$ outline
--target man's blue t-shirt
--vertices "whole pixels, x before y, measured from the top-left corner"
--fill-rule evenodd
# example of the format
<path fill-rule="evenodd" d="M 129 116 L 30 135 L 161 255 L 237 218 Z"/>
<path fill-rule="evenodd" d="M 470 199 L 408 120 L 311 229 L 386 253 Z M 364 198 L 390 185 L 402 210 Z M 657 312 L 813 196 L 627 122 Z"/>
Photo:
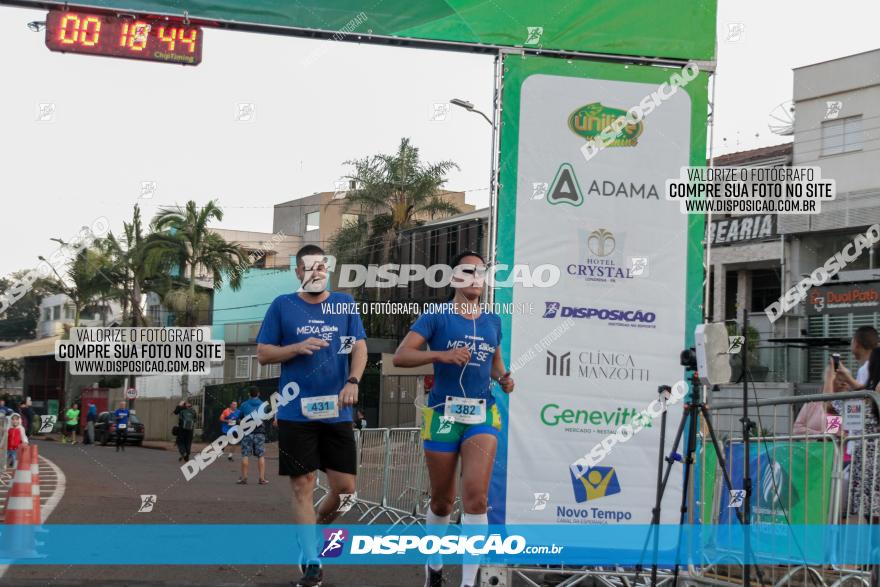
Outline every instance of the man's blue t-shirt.
<path fill-rule="evenodd" d="M 129 414 L 130 414 L 129 410 L 120 408 L 114 412 L 116 420 L 117 427 L 121 425 L 125 425 L 127 426 L 129 418 Z"/>
<path fill-rule="evenodd" d="M 238 410 L 242 420 L 257 410 L 262 405 L 263 401 L 258 397 L 251 397 L 240 405 Z M 261 423 L 262 421 L 258 415 L 254 415 L 254 419 L 261 425 L 254 429 L 254 433 L 264 433 L 264 429 Z"/>
<path fill-rule="evenodd" d="M 313 421 L 303 415 L 301 399 L 319 396 L 338 395 L 349 377 L 349 358 L 355 341 L 365 339 L 366 335 L 360 317 L 356 312 L 353 298 L 347 294 L 332 292 L 324 302 L 313 304 L 305 301 L 296 293 L 282 295 L 275 299 L 268 309 L 257 338 L 257 343 L 284 346 L 300 342 L 312 337 L 320 338 L 328 342 L 329 346 L 315 351 L 310 355 L 298 355 L 282 364 L 279 382 L 279 392 L 289 383 L 294 381 L 300 388 L 300 395 L 284 406 L 279 406 L 277 416 L 279 420 L 301 421 Z M 352 408 L 339 406 L 339 417 L 319 420 L 328 423 L 352 421 Z"/>
<path fill-rule="evenodd" d="M 434 385 L 428 399 L 428 406 L 442 411 L 447 396 L 487 399 L 487 407 L 491 407 L 495 402 L 490 390 L 492 364 L 495 352 L 501 340 L 501 323 L 499 315 L 484 312 L 474 321 L 455 313 L 451 307 L 445 305 L 435 311 L 422 314 L 410 328 L 425 338 L 431 351 L 444 351 L 459 347 L 468 347 L 471 352 L 470 362 L 465 366 L 437 362 L 433 363 L 434 373 Z"/>

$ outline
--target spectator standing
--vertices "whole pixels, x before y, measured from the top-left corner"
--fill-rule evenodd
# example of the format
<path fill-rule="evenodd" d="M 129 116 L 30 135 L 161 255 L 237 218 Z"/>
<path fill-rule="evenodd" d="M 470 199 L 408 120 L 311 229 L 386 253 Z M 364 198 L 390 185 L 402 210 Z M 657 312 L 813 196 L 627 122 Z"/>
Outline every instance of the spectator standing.
<path fill-rule="evenodd" d="M 84 436 L 83 444 L 92 444 L 95 440 L 94 430 L 97 417 L 97 409 L 94 403 L 90 402 L 88 406 L 86 418 L 87 426 Z"/>
<path fill-rule="evenodd" d="M 176 443 L 180 454 L 179 461 L 184 462 L 190 460 L 190 455 L 196 419 L 196 413 L 189 401 L 183 400 L 175 407 L 174 414 L 178 416 Z"/>
<path fill-rule="evenodd" d="M 249 456 L 253 455 L 257 460 L 260 485 L 268 484 L 265 474 L 265 459 L 264 455 L 265 435 L 265 426 L 261 423 L 249 434 L 243 437 L 241 441 L 241 475 L 237 483 L 246 485 L 248 478 Z M 243 420 L 248 415 L 257 412 L 263 403 L 259 396 L 259 389 L 253 386 L 248 389 L 249 399 L 243 402 L 239 410 L 240 416 Z M 257 421 L 263 422 L 257 415 L 253 416 Z"/>
<path fill-rule="evenodd" d="M 120 401 L 119 407 L 114 413 L 116 425 L 116 452 L 120 452 L 120 448 L 124 452 L 127 435 L 130 414 L 125 401 Z"/>
<path fill-rule="evenodd" d="M 35 415 L 32 406 L 30 397 L 28 397 L 24 403 L 21 408 L 22 424 L 26 431 L 26 432 L 31 433 Z"/>
<path fill-rule="evenodd" d="M 880 516 L 880 475 L 876 469 L 877 460 L 878 442 L 875 437 L 854 443 L 849 470 L 849 515 L 857 517 L 874 524 Z M 846 432 L 855 435 L 874 435 L 880 433 L 880 415 L 874 402 L 870 400 L 860 401 L 862 410 L 861 425 Z M 874 390 L 880 389 L 880 349 L 875 348 L 871 353 L 868 363 L 868 380 L 865 389 Z M 834 401 L 834 407 L 840 414 L 844 414 L 846 402 Z M 840 378 L 846 382 L 845 375 Z"/>
<path fill-rule="evenodd" d="M 851 373 L 842 362 L 837 370 L 838 376 L 844 380 L 852 390 L 858 390 L 865 389 L 868 383 L 869 375 L 868 371 L 869 367 L 869 359 L 873 350 L 877 347 L 880 342 L 876 329 L 870 326 L 862 326 L 855 331 L 851 343 L 851 351 L 853 355 L 860 364 L 855 377 Z"/>
<path fill-rule="evenodd" d="M 28 440 L 25 429 L 21 424 L 21 416 L 17 414 L 11 415 L 11 425 L 7 433 L 7 467 L 16 468 L 17 464 L 17 449 L 22 445 L 28 444 Z"/>
<path fill-rule="evenodd" d="M 240 413 L 238 410 L 238 404 L 236 401 L 232 401 L 226 409 L 221 413 L 220 420 L 222 424 L 221 430 L 223 435 L 226 435 L 231 428 L 236 425 L 240 417 Z M 227 455 L 229 461 L 233 461 L 233 455 L 230 448 L 230 452 Z"/>

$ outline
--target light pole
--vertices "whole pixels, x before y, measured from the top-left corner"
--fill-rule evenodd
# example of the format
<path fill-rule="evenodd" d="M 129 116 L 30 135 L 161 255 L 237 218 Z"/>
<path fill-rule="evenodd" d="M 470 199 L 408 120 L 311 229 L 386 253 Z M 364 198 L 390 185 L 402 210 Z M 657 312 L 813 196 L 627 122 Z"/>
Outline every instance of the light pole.
<path fill-rule="evenodd" d="M 457 98 L 450 99 L 450 103 L 473 113 L 478 114 L 484 118 L 492 129 L 492 146 L 490 172 L 490 193 L 488 230 L 489 234 L 488 253 L 490 263 L 494 264 L 496 260 L 497 188 L 497 152 L 499 143 L 498 130 L 497 126 L 500 122 L 499 111 L 500 102 L 501 66 L 500 54 L 495 56 L 495 90 L 493 98 L 493 119 L 499 119 L 498 123 L 489 118 L 485 113 L 475 108 L 472 102 Z M 488 290 L 488 301 L 491 305 L 494 301 L 494 287 L 490 284 Z"/>
<path fill-rule="evenodd" d="M 495 126 L 491 119 L 485 114 L 481 111 L 475 108 L 472 102 L 470 102 L 462 99 L 454 98 L 450 100 L 451 105 L 452 104 L 462 108 L 470 112 L 476 113 L 480 115 L 494 128 Z"/>

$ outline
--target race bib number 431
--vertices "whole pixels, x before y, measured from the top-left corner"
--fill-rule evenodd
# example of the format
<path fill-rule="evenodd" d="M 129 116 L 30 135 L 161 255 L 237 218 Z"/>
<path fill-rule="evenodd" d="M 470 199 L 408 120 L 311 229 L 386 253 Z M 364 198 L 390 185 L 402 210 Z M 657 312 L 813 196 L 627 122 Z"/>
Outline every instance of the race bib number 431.
<path fill-rule="evenodd" d="M 305 417 L 309 419 L 320 419 L 335 418 L 339 416 L 338 399 L 338 395 L 329 395 L 325 396 L 319 396 L 301 399 L 302 412 Z"/>

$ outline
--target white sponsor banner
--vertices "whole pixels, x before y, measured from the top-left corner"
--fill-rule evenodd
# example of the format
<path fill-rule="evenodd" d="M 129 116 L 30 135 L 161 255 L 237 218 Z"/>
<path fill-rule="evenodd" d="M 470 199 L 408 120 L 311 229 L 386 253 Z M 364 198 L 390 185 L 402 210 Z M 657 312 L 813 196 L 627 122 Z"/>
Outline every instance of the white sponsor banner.
<path fill-rule="evenodd" d="M 522 85 L 521 100 L 514 260 L 528 264 L 553 263 L 563 268 L 560 283 L 549 289 L 514 287 L 513 302 L 535 304 L 536 313 L 513 318 L 510 357 L 519 357 L 567 318 L 575 325 L 516 373 L 517 391 L 510 395 L 506 501 L 506 523 L 649 523 L 655 498 L 660 419 L 643 422 L 637 414 L 658 397 L 658 385 L 673 385 L 683 377 L 678 354 L 684 348 L 688 217 L 662 195 L 665 181 L 690 161 L 691 101 L 683 90 L 666 100 L 636 127 L 627 129 L 627 139 L 587 160 L 581 154 L 585 132 L 605 125 L 656 89 L 657 84 L 588 79 L 539 74 L 530 76 Z M 569 467 L 592 447 L 624 425 L 644 428 L 611 452 L 597 466 L 576 478 Z M 663 523 L 677 523 L 681 492 L 681 469 L 678 465 L 671 477 L 663 504 Z M 666 444 L 669 451 L 682 415 L 681 402 L 669 409 Z M 533 197 L 535 183 L 548 185 L 541 198 Z M 534 507 L 540 493 L 542 507 Z"/>

